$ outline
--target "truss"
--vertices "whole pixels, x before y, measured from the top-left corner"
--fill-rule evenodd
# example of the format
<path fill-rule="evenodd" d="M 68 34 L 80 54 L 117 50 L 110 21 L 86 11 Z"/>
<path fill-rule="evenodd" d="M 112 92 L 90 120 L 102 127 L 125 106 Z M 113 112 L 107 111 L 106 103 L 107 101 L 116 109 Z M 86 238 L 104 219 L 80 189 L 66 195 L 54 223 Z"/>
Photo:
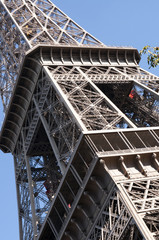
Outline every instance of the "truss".
<path fill-rule="evenodd" d="M 159 211 L 159 191 L 158 187 L 159 179 L 159 131 L 158 127 L 159 113 L 159 78 L 139 67 L 140 56 L 137 50 L 133 48 L 126 48 L 106 47 L 74 22 L 53 4 L 46 0 L 42 1 L 18 0 L 11 1 L 3 0 L 0 4 L 0 22 L 1 26 L 0 43 L 0 71 L 1 75 L 0 88 L 4 109 L 7 113 L 0 137 L 0 148 L 5 152 L 11 152 L 14 158 L 19 216 L 20 240 L 42 240 L 46 239 L 73 240 L 105 240 L 110 239 L 151 240 L 158 239 L 159 233 L 158 217 Z"/>
<path fill-rule="evenodd" d="M 38 236 L 40 240 L 46 235 L 51 239 L 100 239 L 116 239 L 129 237 L 139 239 L 153 239 L 158 233 L 156 220 L 152 221 L 156 216 L 158 210 L 157 189 L 151 190 L 157 184 L 159 164 L 157 159 L 158 131 L 154 128 L 158 121 L 158 78 L 139 68 L 132 49 L 120 51 L 132 51 L 131 55 L 134 62 L 129 67 L 122 64 L 117 66 L 110 61 L 106 62 L 104 56 L 108 56 L 110 49 L 88 49 L 75 47 L 71 49 L 59 47 L 48 47 L 42 46 L 35 49 L 33 53 L 29 53 L 26 59 L 17 83 L 8 114 L 1 136 L 1 148 L 5 151 L 13 151 L 15 161 L 17 192 L 19 206 L 20 228 L 21 239 L 32 239 Z M 145 125 L 154 129 L 150 131 L 130 131 L 130 128 L 144 127 Z M 94 170 L 103 174 L 103 180 L 96 181 L 94 177 Z M 147 160 L 142 157 L 145 150 L 145 157 L 150 156 L 153 162 L 148 165 Z M 81 190 L 81 198 L 76 199 L 78 188 L 84 184 Z M 62 63 L 63 55 L 67 60 L 72 56 L 72 62 Z M 89 214 L 85 212 L 87 204 L 92 206 Z M 62 180 L 64 186 L 60 184 L 62 190 L 58 187 L 63 174 L 66 177 Z M 86 140 L 82 140 L 82 133 L 90 135 Z M 79 217 L 77 223 L 70 213 L 70 207 L 73 215 Z M 140 227 L 142 221 L 146 230 L 146 235 Z M 81 141 L 82 146 L 78 152 L 77 147 Z M 68 181 L 66 175 L 66 168 L 70 169 L 68 175 Z M 136 160 L 137 168 L 132 165 Z M 100 58 L 100 65 L 95 62 Z M 106 184 L 110 181 L 110 189 Z M 120 54 L 118 49 L 117 62 Z M 121 127 L 125 132 L 118 131 Z M 147 177 L 155 176 L 154 180 Z M 64 191 L 59 196 L 58 191 Z M 98 200 L 93 200 L 96 194 Z M 105 186 L 99 185 L 104 181 Z M 82 220 L 84 226 L 79 225 Z M 75 59 L 80 59 L 77 64 Z M 19 97 L 19 92 L 24 93 Z M 94 192 L 89 194 L 89 189 Z M 107 162 L 107 158 L 113 159 Z M 87 65 L 83 62 L 87 60 Z"/>
<path fill-rule="evenodd" d="M 52 207 L 48 215 L 40 235 L 38 239 L 44 239 L 44 237 L 48 237 L 50 232 L 52 232 L 52 239 L 98 239 L 102 240 L 113 239 L 158 239 L 158 223 L 157 219 L 158 213 L 158 181 L 159 177 L 158 172 L 158 148 L 156 145 L 158 141 L 158 130 L 145 130 L 128 130 L 92 132 L 91 134 L 85 135 L 74 155 L 73 155 L 66 173 L 65 178 L 62 179 L 60 187 L 57 192 L 57 196 L 53 201 Z M 100 151 L 101 144 L 106 148 Z M 118 144 L 119 149 L 113 150 Z M 125 142 L 133 144 L 131 145 L 125 145 Z M 139 147 L 139 141 L 143 145 Z M 109 149 L 112 145 L 112 150 Z"/>

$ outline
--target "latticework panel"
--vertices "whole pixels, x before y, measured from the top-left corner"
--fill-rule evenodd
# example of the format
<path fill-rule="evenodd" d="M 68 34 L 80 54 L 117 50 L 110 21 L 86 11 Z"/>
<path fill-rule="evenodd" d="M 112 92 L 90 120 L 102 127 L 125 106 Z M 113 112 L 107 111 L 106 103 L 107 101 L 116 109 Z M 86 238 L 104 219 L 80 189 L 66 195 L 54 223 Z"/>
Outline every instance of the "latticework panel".
<path fill-rule="evenodd" d="M 89 78 L 80 68 L 70 67 L 72 68 L 66 67 L 61 67 L 51 68 L 51 66 L 48 70 L 53 78 L 55 79 L 65 95 L 75 110 L 87 130 L 113 129 L 114 128 L 126 128 L 132 126 L 128 120 L 112 102 L 106 97 L 108 96 L 102 94 L 99 88 L 97 88 L 95 84 Z"/>
<path fill-rule="evenodd" d="M 159 197 L 158 182 L 159 180 L 157 179 L 147 179 L 149 180 L 144 180 L 140 181 L 123 183 L 123 186 L 126 190 L 129 195 L 131 200 L 135 206 L 138 212 L 154 210 L 154 211 L 159 209 Z"/>
<path fill-rule="evenodd" d="M 156 178 L 139 180 L 122 183 L 122 186 L 128 195 L 138 214 L 141 215 L 145 223 L 149 230 L 152 234 L 154 238 L 154 239 L 158 239 L 159 233 L 159 227 L 158 223 L 159 213 L 159 199 L 158 201 L 159 196 L 158 181 L 159 181 L 158 177 Z"/>
<path fill-rule="evenodd" d="M 7 12 L 7 11 L 3 6 L 1 2 L 0 3 L 0 24 L 1 28 L 0 37 L 0 79 L 1 77 L 0 84 L 0 93 L 2 101 L 4 107 L 4 111 L 5 111 L 7 106 L 8 106 L 9 102 L 12 92 L 19 70 L 20 65 L 24 56 L 24 55 L 29 48 L 29 46 L 24 37 L 20 32 L 20 31 L 15 24 Z"/>
<path fill-rule="evenodd" d="M 131 219 L 131 215 L 122 200 L 120 199 L 118 189 L 116 188 L 115 187 L 109 199 L 106 203 L 101 216 L 98 220 L 93 230 L 93 231 L 88 239 L 91 240 L 116 240 L 120 239 L 120 238 L 127 227 Z"/>
<path fill-rule="evenodd" d="M 134 80 L 139 72 L 141 79 L 143 71 L 139 68 L 113 67 L 68 67 L 57 66 L 59 67 L 48 68 L 52 76 L 55 79 L 78 114 L 88 130 L 94 130 L 114 128 L 125 128 L 131 126 L 145 127 L 153 126 L 157 126 L 159 117 L 158 113 L 159 111 L 158 93 L 156 93 L 158 84 L 158 78 L 145 72 L 146 80 Z M 153 82 L 156 88 L 152 90 L 149 86 L 149 82 Z M 115 109 L 113 104 L 120 109 L 118 110 Z M 125 117 L 120 113 L 121 110 Z M 126 117 L 131 120 L 129 122 Z M 122 72 L 125 72 L 123 76 Z M 97 91 L 96 85 L 98 89 Z"/>
<path fill-rule="evenodd" d="M 72 20 L 58 8 L 49 0 L 43 0 L 27 1 L 17 0 L 11 1 L 5 0 L 3 3 L 12 17 L 16 22 L 18 26 L 30 44 L 30 45 L 34 45 L 38 43 L 52 43 L 75 44 L 90 44 L 99 45 L 102 43 L 89 34 L 82 28 Z"/>
<path fill-rule="evenodd" d="M 71 117 L 66 108 L 61 102 L 58 96 L 53 87 L 51 87 L 47 97 L 46 102 L 42 111 L 42 116 L 45 122 L 48 127 L 50 134 L 54 140 L 56 145 L 57 145 L 58 153 L 61 162 L 62 161 L 63 161 L 67 164 L 73 151 L 80 133 L 78 128 L 75 122 L 73 122 Z"/>

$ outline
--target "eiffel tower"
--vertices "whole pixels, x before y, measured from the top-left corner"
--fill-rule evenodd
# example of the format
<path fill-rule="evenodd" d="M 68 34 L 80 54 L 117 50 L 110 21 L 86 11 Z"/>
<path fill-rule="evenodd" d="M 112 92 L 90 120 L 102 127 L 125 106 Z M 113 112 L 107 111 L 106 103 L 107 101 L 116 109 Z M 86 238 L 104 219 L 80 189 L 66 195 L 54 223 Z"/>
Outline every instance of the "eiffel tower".
<path fill-rule="evenodd" d="M 159 239 L 159 129 L 158 125 L 159 115 L 159 78 L 139 67 L 140 56 L 137 49 L 128 47 L 108 47 L 92 36 L 72 20 L 49 0 L 0 0 L 0 94 L 4 109 L 5 117 L 0 136 L 0 148 L 5 153 L 11 152 L 14 158 L 19 219 L 20 240 L 121 240 L 150 240 Z"/>

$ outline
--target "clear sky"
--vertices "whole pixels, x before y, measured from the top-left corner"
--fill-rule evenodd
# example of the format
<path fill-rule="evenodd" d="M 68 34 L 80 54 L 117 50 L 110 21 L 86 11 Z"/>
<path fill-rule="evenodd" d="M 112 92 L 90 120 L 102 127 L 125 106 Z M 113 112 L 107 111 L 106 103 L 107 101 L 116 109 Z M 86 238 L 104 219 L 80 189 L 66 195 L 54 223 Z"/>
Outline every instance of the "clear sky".
<path fill-rule="evenodd" d="M 86 30 L 105 44 L 110 46 L 132 46 L 140 50 L 146 45 L 159 46 L 158 19 L 159 0 L 93 0 L 53 0 L 54 4 L 58 6 L 63 11 Z M 0 152 L 0 190 L 1 188 L 0 197 L 0 239 L 7 240 L 18 240 L 19 236 L 16 195 L 13 160 L 11 156 Z M 143 59 L 140 64 L 142 68 L 148 70 L 148 67 L 145 59 Z M 149 70 L 159 76 L 159 66 L 158 68 Z M 0 111 L 0 124 L 2 121 L 2 111 Z"/>

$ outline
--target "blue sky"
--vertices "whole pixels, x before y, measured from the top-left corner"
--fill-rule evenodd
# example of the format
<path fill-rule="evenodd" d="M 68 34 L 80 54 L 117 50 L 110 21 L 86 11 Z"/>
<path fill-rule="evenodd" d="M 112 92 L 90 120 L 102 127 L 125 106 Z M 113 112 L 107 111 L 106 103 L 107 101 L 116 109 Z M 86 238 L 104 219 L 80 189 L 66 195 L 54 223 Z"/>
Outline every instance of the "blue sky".
<path fill-rule="evenodd" d="M 139 50 L 148 44 L 152 46 L 159 46 L 158 21 L 159 0 L 120 0 L 79 0 L 81 1 L 73 0 L 54 0 L 53 2 L 62 10 L 86 30 L 105 44 L 111 46 L 133 46 Z M 11 156 L 7 154 L 3 154 L 0 151 L 0 159 L 1 163 L 0 172 L 0 190 L 1 188 L 0 197 L 0 227 L 1 239 L 6 240 L 18 240 L 19 236 L 16 195 L 14 172 L 13 160 Z M 140 66 L 149 71 L 145 58 L 142 58 Z M 159 76 L 159 67 L 155 69 L 150 69 L 151 72 Z M 2 121 L 2 111 L 0 112 L 0 124 Z M 0 109 L 2 109 L 0 104 Z"/>

